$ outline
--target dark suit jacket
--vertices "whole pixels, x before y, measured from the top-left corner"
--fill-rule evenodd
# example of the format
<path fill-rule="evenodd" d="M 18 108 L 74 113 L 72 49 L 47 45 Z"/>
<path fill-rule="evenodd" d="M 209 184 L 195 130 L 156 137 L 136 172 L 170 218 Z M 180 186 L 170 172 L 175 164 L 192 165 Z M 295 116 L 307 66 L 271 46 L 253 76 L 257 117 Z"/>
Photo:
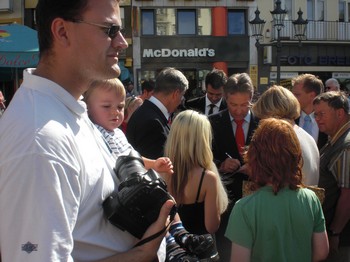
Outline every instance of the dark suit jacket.
<path fill-rule="evenodd" d="M 243 165 L 243 160 L 240 154 L 235 140 L 235 136 L 233 131 L 229 113 L 228 108 L 216 114 L 209 116 L 209 120 L 210 120 L 213 131 L 213 153 L 215 162 L 219 166 L 227 157 L 226 153 L 227 153 L 234 158 L 240 160 Z M 259 120 L 251 113 L 251 118 L 249 127 L 248 131 L 248 135 L 246 140 L 245 145 L 249 145 L 252 135 L 258 124 Z"/>
<path fill-rule="evenodd" d="M 185 108 L 187 109 L 191 109 L 202 113 L 205 114 L 205 109 L 206 103 L 205 105 L 206 100 L 206 96 L 202 96 L 202 97 L 195 98 L 187 101 L 185 103 Z M 221 111 L 227 108 L 226 102 L 223 98 L 222 101 L 220 105 L 219 111 Z"/>
<path fill-rule="evenodd" d="M 126 136 L 130 144 L 143 156 L 151 159 L 155 159 L 163 156 L 164 152 L 164 145 L 170 130 L 166 118 L 159 108 L 154 104 L 148 100 L 145 100 L 143 104 L 134 112 L 129 121 Z"/>
<path fill-rule="evenodd" d="M 227 153 L 234 158 L 240 160 L 243 165 L 243 160 L 239 153 L 228 110 L 227 109 L 215 114 L 208 116 L 213 130 L 213 150 L 214 160 L 218 166 L 228 157 L 225 153 Z M 233 174 L 220 174 L 227 191 L 229 199 L 231 201 L 226 211 L 222 214 L 219 228 L 215 235 L 218 250 L 220 257 L 220 261 L 230 261 L 231 246 L 233 244 L 224 236 L 231 211 L 235 202 L 242 197 L 242 188 L 243 180 L 247 179 L 247 175 L 240 173 L 235 173 Z M 254 130 L 257 128 L 259 120 L 251 113 L 251 118 L 247 138 L 245 144 L 249 146 Z"/>
<path fill-rule="evenodd" d="M 328 135 L 326 133 L 319 131 L 318 139 L 317 144 L 319 150 L 327 143 L 328 139 Z M 299 122 L 300 118 L 297 118 L 295 121 L 296 124 L 299 125 Z"/>

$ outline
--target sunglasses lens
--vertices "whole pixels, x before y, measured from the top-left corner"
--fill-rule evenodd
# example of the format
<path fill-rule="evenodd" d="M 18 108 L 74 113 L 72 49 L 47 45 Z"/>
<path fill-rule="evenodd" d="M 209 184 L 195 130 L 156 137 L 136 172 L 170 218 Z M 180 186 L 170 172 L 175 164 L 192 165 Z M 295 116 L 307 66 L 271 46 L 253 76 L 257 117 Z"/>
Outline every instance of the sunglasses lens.
<path fill-rule="evenodd" d="M 109 30 L 109 34 L 108 34 L 110 38 L 112 38 L 116 37 L 121 28 L 119 27 L 121 26 L 114 25 L 112 26 L 111 26 Z"/>

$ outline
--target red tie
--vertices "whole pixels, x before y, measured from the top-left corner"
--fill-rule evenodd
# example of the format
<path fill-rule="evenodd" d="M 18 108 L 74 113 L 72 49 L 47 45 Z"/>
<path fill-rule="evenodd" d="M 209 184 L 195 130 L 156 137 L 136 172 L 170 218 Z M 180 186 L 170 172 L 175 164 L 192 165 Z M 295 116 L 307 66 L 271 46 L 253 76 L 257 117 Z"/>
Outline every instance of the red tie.
<path fill-rule="evenodd" d="M 244 122 L 244 119 L 240 120 L 234 120 L 237 126 L 236 129 L 235 137 L 237 146 L 240 153 L 240 154 L 242 153 L 245 146 L 245 138 L 243 128 L 242 126 Z"/>

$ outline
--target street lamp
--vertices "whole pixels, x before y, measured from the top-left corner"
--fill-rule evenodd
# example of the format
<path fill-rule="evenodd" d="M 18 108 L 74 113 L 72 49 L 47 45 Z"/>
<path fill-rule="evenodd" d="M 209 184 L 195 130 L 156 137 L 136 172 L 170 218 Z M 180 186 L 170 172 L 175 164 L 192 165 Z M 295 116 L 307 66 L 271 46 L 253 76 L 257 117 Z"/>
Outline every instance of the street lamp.
<path fill-rule="evenodd" d="M 277 37 L 276 42 L 270 43 L 261 44 L 260 41 L 263 37 L 263 32 L 264 26 L 266 22 L 259 17 L 260 13 L 258 9 L 255 12 L 255 18 L 249 22 L 251 27 L 252 35 L 256 40 L 255 46 L 256 46 L 258 50 L 261 46 L 276 46 L 276 56 L 277 80 L 277 84 L 280 84 L 280 58 L 282 45 L 281 43 L 280 32 L 284 25 L 284 21 L 287 11 L 281 8 L 281 1 L 277 0 L 275 3 L 275 9 L 270 12 L 273 18 L 273 26 L 277 31 Z M 298 19 L 292 22 L 294 27 L 295 37 L 299 40 L 299 44 L 301 44 L 301 40 L 305 39 L 306 33 L 306 29 L 308 21 L 303 19 L 302 16 L 303 13 L 300 8 L 298 14 Z"/>

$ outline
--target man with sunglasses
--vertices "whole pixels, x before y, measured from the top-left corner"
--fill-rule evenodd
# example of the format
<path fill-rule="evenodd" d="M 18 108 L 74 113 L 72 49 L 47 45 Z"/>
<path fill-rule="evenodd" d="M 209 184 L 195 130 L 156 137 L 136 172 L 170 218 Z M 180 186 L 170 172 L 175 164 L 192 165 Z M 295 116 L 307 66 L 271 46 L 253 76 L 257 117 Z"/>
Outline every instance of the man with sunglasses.
<path fill-rule="evenodd" d="M 103 140 L 88 118 L 85 103 L 81 101 L 81 96 L 92 81 L 114 78 L 120 74 L 118 63 L 119 53 L 128 46 L 121 32 L 121 20 L 118 0 L 39 0 L 36 10 L 40 53 L 40 59 L 37 69 L 25 69 L 23 82 L 0 121 L 0 248 L 1 262 L 37 261 L 153 261 L 165 234 L 161 230 L 165 228 L 169 213 L 174 203 L 170 201 L 165 202 L 156 222 L 152 224 L 143 237 L 147 237 L 161 231 L 159 236 L 145 244 L 135 247 L 139 240 L 109 223 L 103 214 L 102 203 L 118 187 L 113 171 L 115 161 Z"/>

